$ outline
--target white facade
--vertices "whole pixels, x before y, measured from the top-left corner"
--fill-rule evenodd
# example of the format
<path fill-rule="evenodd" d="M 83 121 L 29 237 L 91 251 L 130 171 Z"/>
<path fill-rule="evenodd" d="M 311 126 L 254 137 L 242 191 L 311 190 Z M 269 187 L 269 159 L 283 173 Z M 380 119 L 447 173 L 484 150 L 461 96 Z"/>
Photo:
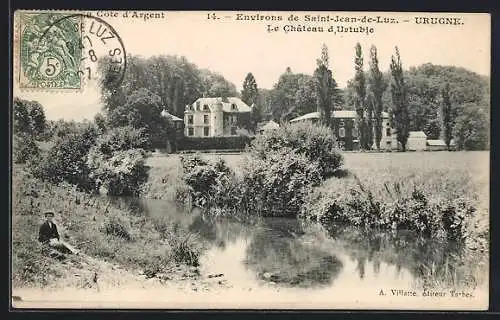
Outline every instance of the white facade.
<path fill-rule="evenodd" d="M 236 97 L 231 97 L 224 99 L 220 97 L 218 98 L 199 98 L 193 103 L 186 106 L 184 117 L 184 132 L 187 137 L 211 137 L 231 135 L 235 135 L 236 126 L 239 115 L 251 112 L 251 108 L 240 99 Z"/>

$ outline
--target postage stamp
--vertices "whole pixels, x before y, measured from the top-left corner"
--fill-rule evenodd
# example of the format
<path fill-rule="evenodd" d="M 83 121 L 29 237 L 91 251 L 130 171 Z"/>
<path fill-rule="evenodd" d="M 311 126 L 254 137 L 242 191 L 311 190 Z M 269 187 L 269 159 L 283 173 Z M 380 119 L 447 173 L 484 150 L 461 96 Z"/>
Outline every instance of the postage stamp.
<path fill-rule="evenodd" d="M 19 64 L 18 73 L 20 89 L 82 90 L 84 83 L 97 76 L 99 67 L 98 59 L 103 55 L 108 57 L 113 62 L 109 67 L 108 75 L 113 82 L 120 83 L 126 68 L 126 53 L 122 40 L 113 28 L 102 19 L 84 13 L 72 12 L 19 12 Z"/>
<path fill-rule="evenodd" d="M 13 33 L 12 144 L 11 272 L 12 306 L 18 308 L 313 309 L 485 310 L 489 304 L 490 133 L 491 16 L 481 13 L 234 11 L 36 11 L 27 10 L 15 12 Z"/>
<path fill-rule="evenodd" d="M 20 55 L 19 59 L 21 64 L 20 85 L 24 88 L 47 88 L 70 89 L 80 89 L 82 82 L 79 73 L 82 55 L 81 45 L 82 41 L 82 36 L 80 28 L 81 18 L 76 16 L 66 19 L 64 14 L 47 12 L 35 13 L 24 13 L 20 13 Z"/>

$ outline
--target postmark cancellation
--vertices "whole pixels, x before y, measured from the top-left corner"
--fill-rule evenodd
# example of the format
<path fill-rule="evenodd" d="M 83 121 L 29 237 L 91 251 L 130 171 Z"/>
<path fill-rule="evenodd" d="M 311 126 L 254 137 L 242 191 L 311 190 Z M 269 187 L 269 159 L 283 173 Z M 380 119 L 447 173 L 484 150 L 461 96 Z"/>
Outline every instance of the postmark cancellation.
<path fill-rule="evenodd" d="M 111 59 L 116 81 L 120 80 L 125 70 L 126 62 L 126 55 L 122 40 L 111 26 L 102 19 L 77 11 L 62 12 L 50 11 L 17 11 L 16 16 L 14 43 L 16 64 L 15 65 L 15 79 L 20 90 L 81 91 L 88 80 L 98 77 L 100 58 L 105 57 Z"/>

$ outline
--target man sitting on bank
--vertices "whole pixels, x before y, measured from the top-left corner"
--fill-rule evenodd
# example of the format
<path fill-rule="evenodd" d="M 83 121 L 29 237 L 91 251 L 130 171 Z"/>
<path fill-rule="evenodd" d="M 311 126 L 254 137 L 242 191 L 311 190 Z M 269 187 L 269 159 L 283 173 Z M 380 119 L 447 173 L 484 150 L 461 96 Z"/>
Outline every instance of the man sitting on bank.
<path fill-rule="evenodd" d="M 78 254 L 79 251 L 67 243 L 61 240 L 58 232 L 57 227 L 53 221 L 54 216 L 54 212 L 48 211 L 44 213 L 46 220 L 40 227 L 38 240 L 43 244 L 47 245 L 60 251 L 64 253 L 69 253 Z"/>

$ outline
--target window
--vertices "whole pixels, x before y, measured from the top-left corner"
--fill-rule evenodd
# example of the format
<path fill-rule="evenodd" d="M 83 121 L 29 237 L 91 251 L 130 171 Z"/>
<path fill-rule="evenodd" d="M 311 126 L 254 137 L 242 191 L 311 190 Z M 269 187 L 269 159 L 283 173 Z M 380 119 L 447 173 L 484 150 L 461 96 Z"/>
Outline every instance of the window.
<path fill-rule="evenodd" d="M 209 127 L 204 127 L 204 136 L 209 136 Z"/>
<path fill-rule="evenodd" d="M 189 129 L 188 127 L 188 136 L 193 136 L 194 134 L 194 128 L 190 127 Z"/>
<path fill-rule="evenodd" d="M 197 109 L 199 110 L 201 105 L 201 102 L 199 101 L 197 101 L 196 104 Z"/>
<path fill-rule="evenodd" d="M 340 128 L 339 131 L 339 137 L 340 137 L 344 138 L 345 136 L 345 128 Z"/>
<path fill-rule="evenodd" d="M 344 127 L 345 123 L 344 125 L 344 120 L 340 120 L 339 123 L 339 127 Z"/>
<path fill-rule="evenodd" d="M 386 128 L 386 136 L 391 136 L 391 129 L 390 128 Z"/>
<path fill-rule="evenodd" d="M 391 141 L 387 141 L 386 143 L 387 147 L 391 147 L 391 143 L 392 145 Z"/>
<path fill-rule="evenodd" d="M 357 128 L 352 128 L 352 135 L 353 137 L 357 137 L 358 133 L 358 132 Z"/>
<path fill-rule="evenodd" d="M 207 104 L 206 103 L 203 107 L 203 111 L 210 111 L 210 110 Z"/>
<path fill-rule="evenodd" d="M 234 103 L 232 103 L 231 108 L 232 110 L 236 110 L 237 108 L 236 104 Z"/>
<path fill-rule="evenodd" d="M 188 115 L 188 124 L 193 124 L 193 115 Z"/>
<path fill-rule="evenodd" d="M 209 116 L 208 115 L 204 115 L 204 124 L 208 124 L 209 122 Z"/>

